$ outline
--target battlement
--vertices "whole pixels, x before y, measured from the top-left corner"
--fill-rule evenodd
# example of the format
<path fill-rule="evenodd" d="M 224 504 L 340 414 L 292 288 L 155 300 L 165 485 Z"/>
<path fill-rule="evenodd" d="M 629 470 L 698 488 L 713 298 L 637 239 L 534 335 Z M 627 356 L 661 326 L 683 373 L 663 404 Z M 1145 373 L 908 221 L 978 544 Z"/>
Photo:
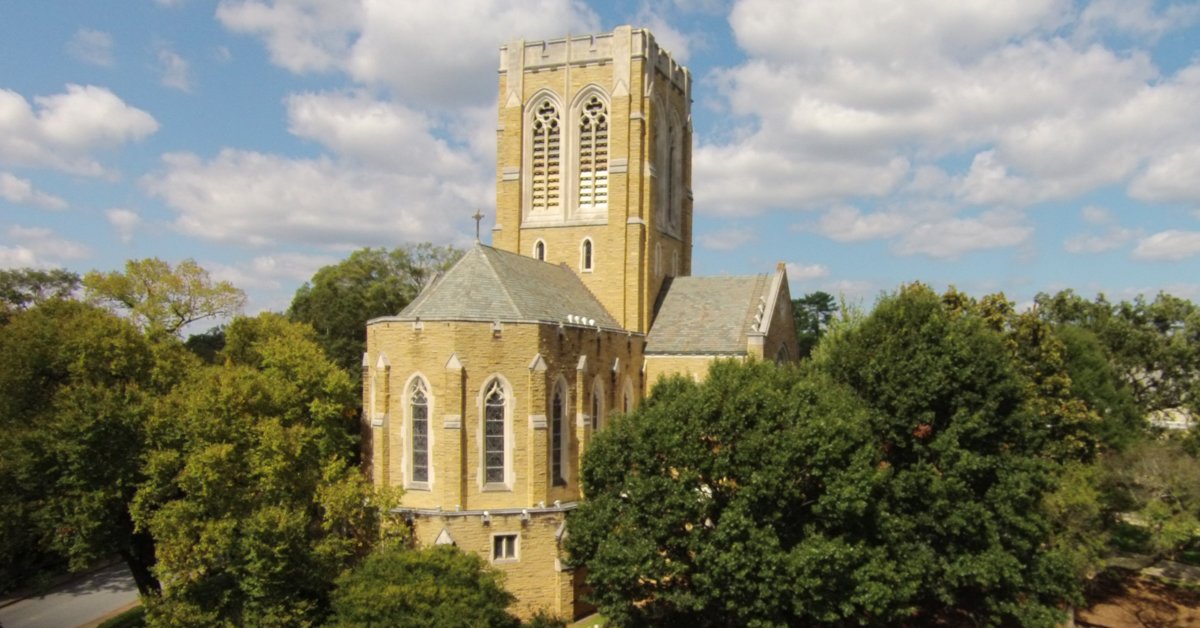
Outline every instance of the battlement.
<path fill-rule="evenodd" d="M 648 29 L 634 29 L 628 26 L 622 26 L 609 33 L 573 36 L 541 41 L 517 40 L 501 47 L 499 72 L 503 74 L 515 68 L 522 68 L 524 72 L 536 72 L 569 66 L 604 65 L 613 62 L 618 55 L 647 62 L 683 92 L 689 93 L 690 71 L 672 58 L 669 51 L 660 47 Z M 623 34 L 628 38 L 628 47 L 622 45 Z"/>

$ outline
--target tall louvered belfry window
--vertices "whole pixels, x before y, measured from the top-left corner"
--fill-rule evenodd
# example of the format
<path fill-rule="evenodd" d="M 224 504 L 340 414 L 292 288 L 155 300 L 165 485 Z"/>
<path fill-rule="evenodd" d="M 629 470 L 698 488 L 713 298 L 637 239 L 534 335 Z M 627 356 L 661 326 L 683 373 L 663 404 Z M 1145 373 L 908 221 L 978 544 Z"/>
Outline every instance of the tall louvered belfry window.
<path fill-rule="evenodd" d="M 608 165 L 609 153 L 607 108 L 604 102 L 596 95 L 587 100 L 582 108 L 579 132 L 579 208 L 584 209 L 601 209 L 607 207 L 608 193 Z"/>
<path fill-rule="evenodd" d="M 561 203 L 561 128 L 558 111 L 554 104 L 548 100 L 537 107 L 532 126 L 531 167 L 531 208 L 535 211 L 559 208 Z"/>

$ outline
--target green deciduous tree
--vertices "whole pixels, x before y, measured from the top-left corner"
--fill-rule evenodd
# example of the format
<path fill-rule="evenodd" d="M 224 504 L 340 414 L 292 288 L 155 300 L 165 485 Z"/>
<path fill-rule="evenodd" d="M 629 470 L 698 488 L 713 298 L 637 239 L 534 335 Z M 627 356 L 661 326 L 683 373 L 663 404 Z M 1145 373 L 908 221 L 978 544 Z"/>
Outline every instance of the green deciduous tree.
<path fill-rule="evenodd" d="M 127 261 L 124 272 L 115 271 L 104 273 L 93 271 L 86 274 L 83 279 L 86 299 L 127 315 L 144 330 L 176 334 L 189 324 L 206 318 L 231 316 L 239 312 L 245 301 L 244 293 L 227 281 L 214 282 L 206 270 L 193 260 L 184 260 L 173 268 L 165 261 L 155 258 Z"/>
<path fill-rule="evenodd" d="M 374 495 L 351 461 L 355 444 L 349 428 L 354 422 L 356 393 L 347 375 L 325 358 L 309 327 L 266 313 L 255 318 L 235 319 L 227 329 L 221 364 L 196 368 L 155 410 L 149 425 L 145 471 L 147 478 L 135 497 L 133 515 L 140 529 L 150 532 L 156 540 L 159 558 L 156 572 L 164 585 L 162 597 L 150 601 L 148 617 L 155 622 L 189 625 L 293 624 L 317 622 L 327 611 L 328 593 L 337 574 L 368 551 L 377 534 L 377 510 L 365 506 Z"/>
<path fill-rule="evenodd" d="M 1002 336 L 976 315 L 952 308 L 930 290 L 918 284 L 881 300 L 872 315 L 841 330 L 806 370 L 780 369 L 764 364 L 716 364 L 703 385 L 676 378 L 658 386 L 644 406 L 597 436 L 585 458 L 582 480 L 588 498 L 569 519 L 568 547 L 574 562 L 585 563 L 602 613 L 617 623 L 694 623 L 698 625 L 797 624 L 993 624 L 1054 625 L 1063 618 L 1060 604 L 1077 596 L 1073 558 L 1056 546 L 1045 497 L 1055 482 L 1055 466 L 1044 454 L 1048 430 L 1029 401 L 1031 392 Z"/>
<path fill-rule="evenodd" d="M 365 345 L 366 322 L 372 318 L 396 314 L 412 300 L 435 273 L 446 269 L 462 255 L 462 251 L 451 247 L 438 247 L 427 244 L 392 249 L 368 248 L 357 250 L 342 262 L 319 269 L 312 279 L 297 290 L 289 309 L 289 318 L 310 324 L 316 330 L 318 341 L 330 358 L 357 378 Z"/>
<path fill-rule="evenodd" d="M 155 398 L 171 387 L 189 363 L 189 357 L 174 340 L 150 341 L 126 321 L 96 307 L 73 301 L 48 301 L 21 313 L 0 331 L 0 450 L 5 451 L 0 467 L 6 523 L 26 528 L 4 539 L 55 552 L 67 558 L 72 568 L 82 568 L 99 559 L 118 554 L 124 557 L 144 594 L 158 589 L 149 569 L 154 560 L 153 540 L 134 528 L 128 506 L 142 477 L 140 466 L 146 421 Z"/>
<path fill-rule="evenodd" d="M 792 301 L 794 321 L 796 328 L 800 357 L 807 357 L 811 355 L 813 350 L 830 325 L 839 308 L 833 296 L 822 291 L 815 291 Z"/>
<path fill-rule="evenodd" d="M 443 626 L 447 627 L 516 626 L 520 623 L 505 609 L 515 598 L 502 587 L 500 572 L 491 571 L 477 555 L 465 553 L 451 546 L 438 546 L 421 550 L 413 550 L 392 546 L 371 554 L 362 563 L 339 577 L 332 599 L 333 611 L 332 626 L 390 626 L 394 627 Z"/>

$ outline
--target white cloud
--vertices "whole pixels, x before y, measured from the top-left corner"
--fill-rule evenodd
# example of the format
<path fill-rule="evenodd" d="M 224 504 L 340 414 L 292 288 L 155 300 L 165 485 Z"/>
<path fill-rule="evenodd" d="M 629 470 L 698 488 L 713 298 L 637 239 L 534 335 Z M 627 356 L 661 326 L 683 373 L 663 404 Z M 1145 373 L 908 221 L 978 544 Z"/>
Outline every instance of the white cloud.
<path fill-rule="evenodd" d="M 118 208 L 111 208 L 105 212 L 106 218 L 111 226 L 114 228 L 122 242 L 127 243 L 132 241 L 134 231 L 141 222 L 140 216 L 135 212 L 130 210 Z"/>
<path fill-rule="evenodd" d="M 33 98 L 37 110 L 21 95 L 11 90 L 0 89 L 0 163 L 28 166 L 48 167 L 76 174 L 95 176 L 110 174 L 91 153 L 98 150 L 117 147 L 122 144 L 142 139 L 158 130 L 158 124 L 150 114 L 127 104 L 105 87 L 68 85 L 65 93 Z"/>
<path fill-rule="evenodd" d="M 1096 206 L 1085 206 L 1080 212 L 1083 222 L 1098 228 L 1104 228 L 1102 232 L 1077 234 L 1065 239 L 1063 247 L 1068 252 L 1077 254 L 1090 253 L 1100 253 L 1119 248 L 1141 236 L 1140 230 L 1122 228 L 1117 222 L 1113 213 L 1104 208 Z"/>
<path fill-rule="evenodd" d="M 156 58 L 161 76 L 160 81 L 162 85 L 186 92 L 191 92 L 192 84 L 188 62 L 170 48 L 169 44 L 160 41 L 156 46 Z"/>
<path fill-rule="evenodd" d="M 893 237 L 901 233 L 913 224 L 913 218 L 897 212 L 880 212 L 864 215 L 856 207 L 840 206 L 827 211 L 812 230 L 837 242 L 853 242 Z"/>
<path fill-rule="evenodd" d="M 1200 231 L 1167 230 L 1153 234 L 1139 240 L 1132 253 L 1134 258 L 1149 261 L 1179 261 L 1200 254 Z"/>
<path fill-rule="evenodd" d="M 939 259 L 954 260 L 970 252 L 989 249 L 1013 247 L 1027 243 L 1034 230 L 1023 223 L 1023 216 L 1019 213 L 994 211 L 985 213 L 975 218 L 953 218 L 941 221 L 918 224 L 898 240 L 893 248 L 896 253 L 904 255 L 917 254 Z"/>
<path fill-rule="evenodd" d="M 61 198 L 35 189 L 30 181 L 5 172 L 0 172 L 0 198 L 13 203 L 53 210 L 63 209 L 68 206 L 67 202 Z"/>
<path fill-rule="evenodd" d="M 85 245 L 58 237 L 51 230 L 43 228 L 30 228 L 17 225 L 12 225 L 4 232 L 11 244 L 0 244 L 0 267 L 12 268 L 21 267 L 46 267 L 61 266 L 64 262 L 81 259 L 91 253 Z"/>
<path fill-rule="evenodd" d="M 471 226 L 467 218 L 474 208 L 491 204 L 491 177 L 477 181 L 353 168 L 327 157 L 294 160 L 255 152 L 226 149 L 208 162 L 189 152 L 163 155 L 163 170 L 141 179 L 147 192 L 164 200 L 178 215 L 175 224 L 182 232 L 212 240 L 258 246 L 287 242 L 342 248 L 366 245 L 389 245 L 409 241 L 451 241 Z"/>
<path fill-rule="evenodd" d="M 829 268 L 821 264 L 814 264 L 804 265 L 796 263 L 786 263 L 786 271 L 790 281 L 804 282 L 826 277 L 830 274 Z"/>
<path fill-rule="evenodd" d="M 599 18 L 579 0 L 463 0 L 449 3 L 426 0 L 400 3 L 383 0 L 365 0 L 360 3 L 341 0 L 278 0 L 269 4 L 259 0 L 222 0 L 217 9 L 217 18 L 231 31 L 259 35 L 264 39 L 273 62 L 295 73 L 343 70 L 359 83 L 390 88 L 398 97 L 426 106 L 482 104 L 495 97 L 494 84 L 467 78 L 487 76 L 496 66 L 496 43 L 516 37 L 531 39 L 560 37 L 564 32 L 595 32 L 599 27 Z"/>
<path fill-rule="evenodd" d="M 691 53 L 690 41 L 694 39 L 675 28 L 667 18 L 653 9 L 650 4 L 644 3 L 637 14 L 634 23 L 649 29 L 654 35 L 658 44 L 669 52 L 674 60 L 681 63 L 686 63 Z"/>
<path fill-rule="evenodd" d="M 1085 223 L 1098 226 L 1110 225 L 1116 223 L 1115 218 L 1112 212 L 1103 207 L 1093 206 L 1086 206 L 1081 209 L 1081 217 Z"/>
<path fill-rule="evenodd" d="M 1076 35 L 1091 38 L 1099 31 L 1109 30 L 1147 38 L 1154 40 L 1171 30 L 1185 27 L 1195 22 L 1200 15 L 1200 6 L 1180 3 L 1166 5 L 1159 11 L 1150 0 L 1092 0 L 1082 11 Z"/>
<path fill-rule="evenodd" d="M 290 253 L 280 253 L 272 255 L 258 256 L 246 262 L 230 265 L 214 263 L 206 265 L 215 280 L 229 281 L 236 286 L 245 290 L 278 290 L 288 286 L 294 286 L 310 280 L 317 270 L 324 266 L 338 263 L 341 259 L 333 256 Z"/>
<path fill-rule="evenodd" d="M 286 100 L 290 133 L 317 141 L 338 154 L 359 163 L 377 167 L 398 173 L 421 173 L 451 178 L 473 168 L 484 167 L 450 148 L 445 141 L 436 138 L 429 132 L 435 125 L 431 119 L 402 105 L 373 99 L 361 92 L 348 93 L 308 93 L 291 95 Z M 491 124 L 493 137 L 495 123 Z"/>
<path fill-rule="evenodd" d="M 1200 145 L 1196 145 L 1155 158 L 1143 172 L 1130 185 L 1130 195 L 1134 198 L 1146 201 L 1200 203 L 1200 177 L 1196 177 L 1200 169 Z"/>
<path fill-rule="evenodd" d="M 756 239 L 756 230 L 749 228 L 728 228 L 717 231 L 697 235 L 697 241 L 700 246 L 707 249 L 723 251 L 730 251 L 740 248 Z"/>
<path fill-rule="evenodd" d="M 71 40 L 67 42 L 65 49 L 71 56 L 82 62 L 103 67 L 112 67 L 114 63 L 113 50 L 114 44 L 112 36 L 108 32 L 85 28 L 80 28 L 73 36 Z"/>

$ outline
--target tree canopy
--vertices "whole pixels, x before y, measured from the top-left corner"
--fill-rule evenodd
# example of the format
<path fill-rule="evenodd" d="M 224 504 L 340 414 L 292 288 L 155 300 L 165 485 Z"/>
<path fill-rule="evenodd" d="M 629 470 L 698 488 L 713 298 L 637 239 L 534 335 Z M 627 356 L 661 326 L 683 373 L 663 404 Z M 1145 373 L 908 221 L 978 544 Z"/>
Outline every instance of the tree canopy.
<path fill-rule="evenodd" d="M 125 314 L 143 329 L 176 334 L 191 323 L 208 318 L 232 316 L 240 311 L 245 301 L 244 293 L 227 281 L 214 282 L 207 271 L 193 260 L 186 259 L 173 268 L 168 262 L 155 258 L 127 261 L 124 272 L 115 271 L 107 272 L 91 271 L 83 277 L 86 300 Z"/>
<path fill-rule="evenodd" d="M 516 626 L 520 623 L 505 609 L 515 598 L 503 588 L 499 572 L 491 571 L 476 554 L 469 554 L 451 546 L 437 546 L 421 550 L 413 550 L 392 546 L 372 554 L 359 565 L 340 576 L 332 598 L 333 615 L 331 624 L 335 626 L 367 626 L 418 627 L 429 626 L 462 627 L 489 626 L 493 627 Z"/>
<path fill-rule="evenodd" d="M 317 340 L 332 360 L 358 378 L 365 341 L 366 322 L 374 317 L 396 314 L 408 304 L 435 274 L 448 268 L 462 255 L 462 251 L 451 247 L 437 247 L 426 243 L 389 250 L 378 248 L 366 248 L 355 251 L 344 261 L 320 268 L 312 279 L 298 289 L 288 310 L 290 319 L 311 324 L 317 333 Z"/>
<path fill-rule="evenodd" d="M 800 357 L 809 357 L 830 325 L 839 308 L 837 303 L 833 296 L 822 291 L 815 291 L 792 301 L 794 322 L 796 328 Z"/>
<path fill-rule="evenodd" d="M 1014 623 L 1050 626 L 1063 619 L 1060 604 L 1078 593 L 1069 558 L 1050 546 L 1053 531 L 1042 500 L 1054 483 L 1053 463 L 1045 454 L 1046 433 L 1003 337 L 978 316 L 956 311 L 924 286 L 910 286 L 880 301 L 872 315 L 839 332 L 837 340 L 805 369 L 780 369 L 764 363 L 714 365 L 703 385 L 679 378 L 658 386 L 642 408 L 598 435 L 585 458 L 582 480 L 587 499 L 569 519 L 568 547 L 573 561 L 586 565 L 601 613 L 618 623 L 694 623 L 700 625 L 855 623 Z"/>

